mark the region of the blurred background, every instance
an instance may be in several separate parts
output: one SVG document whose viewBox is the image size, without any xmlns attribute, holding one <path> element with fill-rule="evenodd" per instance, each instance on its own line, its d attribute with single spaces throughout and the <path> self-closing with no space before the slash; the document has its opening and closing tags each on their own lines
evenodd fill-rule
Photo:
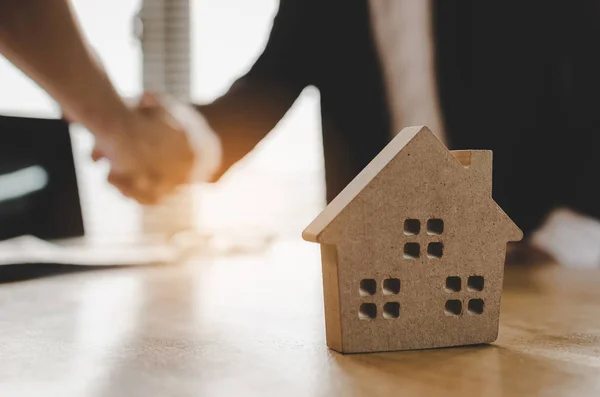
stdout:
<svg viewBox="0 0 600 397">
<path fill-rule="evenodd" d="M 93 142 L 91 134 L 77 126 L 70 129 L 86 234 L 95 241 L 105 239 L 128 241 L 146 233 L 159 232 L 175 219 L 188 223 L 203 235 L 216 238 L 226 237 L 231 245 L 238 241 L 258 241 L 299 236 L 303 228 L 324 206 L 325 202 L 318 91 L 309 86 L 279 125 L 253 153 L 238 164 L 217 185 L 202 184 L 183 191 L 160 207 L 144 208 L 124 197 L 106 182 L 109 164 L 94 164 L 90 158 Z M 196 103 L 209 102 L 226 91 L 235 79 L 249 69 L 265 45 L 278 4 L 276 0 L 249 2 L 242 0 L 180 0 L 173 3 L 171 12 L 164 12 L 162 0 L 146 0 L 142 9 L 142 0 L 72 0 L 73 5 L 84 32 L 121 94 L 130 97 L 138 96 L 145 89 L 165 91 L 179 97 L 190 97 Z M 60 117 L 60 109 L 45 93 L 0 56 L 0 114 L 33 117 Z M 170 29 L 177 31 L 167 53 L 160 33 Z"/>
</svg>

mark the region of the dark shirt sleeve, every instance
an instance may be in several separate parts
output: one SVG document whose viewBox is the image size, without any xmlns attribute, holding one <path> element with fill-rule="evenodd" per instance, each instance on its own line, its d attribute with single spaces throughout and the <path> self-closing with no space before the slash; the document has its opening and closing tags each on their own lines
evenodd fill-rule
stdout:
<svg viewBox="0 0 600 397">
<path fill-rule="evenodd" d="M 253 149 L 257 143 L 269 133 L 284 115 L 307 85 L 312 84 L 314 43 L 312 39 L 316 33 L 311 27 L 311 19 L 315 14 L 311 6 L 312 0 L 281 0 L 266 47 L 261 55 L 249 72 L 234 83 L 228 92 L 210 104 L 197 106 L 198 110 L 204 115 L 210 125 L 220 137 L 223 147 L 223 160 L 221 168 L 214 179 L 218 180 L 227 169 Z"/>
</svg>

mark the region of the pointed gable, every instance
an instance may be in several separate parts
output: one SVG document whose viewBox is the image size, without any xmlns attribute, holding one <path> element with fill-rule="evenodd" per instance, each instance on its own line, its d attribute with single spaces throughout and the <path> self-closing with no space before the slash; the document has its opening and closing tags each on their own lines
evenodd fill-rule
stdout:
<svg viewBox="0 0 600 397">
<path fill-rule="evenodd" d="M 442 147 L 447 154 L 447 160 L 451 161 L 450 165 L 456 167 L 456 172 L 463 171 L 466 178 L 470 177 L 489 198 L 491 205 L 498 209 L 500 217 L 499 235 L 507 237 L 509 241 L 519 241 L 522 237 L 522 232 L 495 202 L 491 197 L 492 189 L 492 152 L 488 150 L 475 150 L 449 151 L 426 126 L 415 126 L 403 129 L 331 202 L 306 228 L 302 234 L 304 240 L 312 242 L 321 242 L 320 237 L 324 231 L 341 213 L 402 150 L 418 136 L 427 133 L 427 138 L 431 138 Z"/>
<path fill-rule="evenodd" d="M 426 126 L 415 126 L 403 129 L 346 187 L 342 190 L 310 225 L 303 231 L 302 236 L 306 241 L 314 242 L 318 242 L 318 236 L 341 212 L 371 181 L 374 177 L 378 175 L 389 162 L 412 140 L 420 133 L 428 133 L 434 135 Z"/>
</svg>

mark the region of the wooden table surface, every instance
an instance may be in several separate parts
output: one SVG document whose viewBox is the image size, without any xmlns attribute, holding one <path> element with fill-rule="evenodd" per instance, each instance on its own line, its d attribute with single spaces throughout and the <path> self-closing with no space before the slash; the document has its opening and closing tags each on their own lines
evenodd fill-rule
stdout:
<svg viewBox="0 0 600 397">
<path fill-rule="evenodd" d="M 325 348 L 321 278 L 318 245 L 299 242 L 279 243 L 263 255 L 197 260 L 174 266 L 123 268 L 71 273 L 0 285 L 0 396 L 350 396 L 449 395 L 472 396 L 600 396 L 600 271 L 570 270 L 551 265 L 508 268 L 502 304 L 500 336 L 495 344 L 471 347 L 359 355 L 341 355 Z"/>
</svg>

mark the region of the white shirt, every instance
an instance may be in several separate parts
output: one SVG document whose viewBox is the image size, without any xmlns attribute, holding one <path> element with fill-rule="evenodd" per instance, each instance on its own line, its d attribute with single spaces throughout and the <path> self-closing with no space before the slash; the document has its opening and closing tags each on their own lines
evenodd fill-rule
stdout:
<svg viewBox="0 0 600 397">
<path fill-rule="evenodd" d="M 411 125 L 427 125 L 441 140 L 445 141 L 444 125 L 440 110 L 434 68 L 435 54 L 432 36 L 432 23 L 431 0 L 369 0 L 371 12 L 373 33 L 382 63 L 383 73 L 385 81 L 394 134 Z M 600 221 L 577 214 L 567 209 L 559 209 L 551 213 L 543 226 L 533 234 L 530 242 L 551 255 L 563 265 L 573 267 L 600 267 Z M 221 159 L 221 146 L 216 134 L 210 128 L 202 116 L 189 107 L 172 104 L 171 110 L 179 121 L 184 125 L 191 143 L 198 155 L 196 181 L 207 180 L 219 167 Z"/>
</svg>

